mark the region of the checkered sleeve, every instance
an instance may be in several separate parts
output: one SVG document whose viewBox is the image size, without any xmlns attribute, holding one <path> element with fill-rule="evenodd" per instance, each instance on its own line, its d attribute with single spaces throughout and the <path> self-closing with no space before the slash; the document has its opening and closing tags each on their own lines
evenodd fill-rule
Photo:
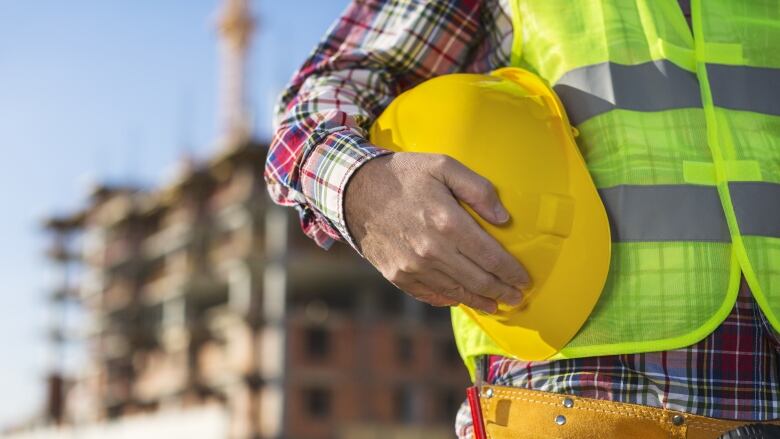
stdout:
<svg viewBox="0 0 780 439">
<path fill-rule="evenodd" d="M 265 178 L 271 198 L 278 204 L 297 207 L 303 231 L 326 249 L 336 240 L 345 240 L 354 247 L 346 226 L 343 208 L 344 191 L 351 176 L 367 160 L 390 152 L 370 144 L 366 139 L 367 130 L 378 115 L 399 93 L 431 77 L 461 70 L 479 39 L 482 1 L 477 0 L 400 2 L 393 0 L 354 0 L 341 15 L 295 75 L 281 97 L 276 109 L 275 132 L 266 161 Z"/>
</svg>

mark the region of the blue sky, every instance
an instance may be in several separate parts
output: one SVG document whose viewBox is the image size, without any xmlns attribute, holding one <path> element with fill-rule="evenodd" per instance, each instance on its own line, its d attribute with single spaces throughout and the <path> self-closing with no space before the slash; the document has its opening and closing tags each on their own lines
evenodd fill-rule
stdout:
<svg viewBox="0 0 780 439">
<path fill-rule="evenodd" d="M 46 242 L 39 226 L 42 218 L 53 213 L 67 212 L 80 207 L 90 182 L 131 180 L 151 185 L 161 180 L 184 152 L 203 157 L 213 150 L 216 131 L 217 50 L 214 25 L 219 0 L 140 0 L 108 1 L 17 0 L 0 2 L 0 210 L 0 390 L 0 427 L 36 412 L 42 403 L 46 358 L 45 341 L 47 266 L 41 255 Z M 259 24 L 250 64 L 251 99 L 256 112 L 257 132 L 266 139 L 270 134 L 270 107 L 277 93 L 349 0 L 253 0 Z"/>
</svg>

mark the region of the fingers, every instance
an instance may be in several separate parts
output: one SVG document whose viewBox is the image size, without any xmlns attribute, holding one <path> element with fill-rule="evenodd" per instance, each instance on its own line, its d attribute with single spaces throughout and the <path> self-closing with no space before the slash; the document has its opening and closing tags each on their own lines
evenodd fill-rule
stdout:
<svg viewBox="0 0 780 439">
<path fill-rule="evenodd" d="M 510 305 L 518 305 L 523 297 L 520 289 L 529 286 L 529 277 L 524 268 L 497 241 L 484 231 L 442 185 L 440 195 L 437 189 L 431 188 L 428 195 L 437 208 L 428 209 L 425 222 L 429 229 L 424 236 L 418 236 L 412 244 L 412 256 L 394 258 L 392 263 L 402 267 L 404 272 L 408 273 L 427 285 L 431 285 L 427 280 L 427 273 L 433 270 L 439 270 L 454 280 L 463 290 L 491 300 L 497 300 Z M 438 283 L 449 290 L 454 286 Z M 465 301 L 458 297 L 459 302 Z"/>
<path fill-rule="evenodd" d="M 516 260 L 476 222 L 459 201 L 467 204 L 488 221 L 498 223 L 508 220 L 508 214 L 501 204 L 493 186 L 485 179 L 449 157 L 433 154 L 398 153 L 386 161 L 372 161 L 376 166 L 365 168 L 363 175 L 366 184 L 354 186 L 359 189 L 364 186 L 373 188 L 371 194 L 351 199 L 357 203 L 351 206 L 352 224 L 361 227 L 364 232 L 360 241 L 362 253 L 391 283 L 422 301 L 439 306 L 445 306 L 460 303 L 488 313 L 496 313 L 498 301 L 517 305 L 522 299 L 520 288 L 529 284 L 528 274 Z M 388 186 L 387 181 L 396 183 Z"/>
<path fill-rule="evenodd" d="M 448 254 L 447 259 L 443 261 L 442 265 L 440 269 L 468 290 L 481 296 L 492 299 L 511 305 L 517 305 L 522 302 L 523 296 L 521 291 L 503 282 L 498 278 L 478 265 L 455 249 Z"/>
<path fill-rule="evenodd" d="M 490 298 L 478 294 L 469 290 L 463 285 L 445 273 L 438 270 L 430 270 L 427 275 L 424 281 L 431 289 L 451 299 L 475 309 L 478 309 L 491 314 L 497 312 L 497 303 Z"/>
<path fill-rule="evenodd" d="M 468 291 L 460 284 L 444 273 L 435 269 L 431 269 L 422 274 L 414 274 L 406 273 L 396 276 L 392 283 L 417 299 L 435 306 L 450 306 L 462 303 L 472 308 L 491 314 L 497 312 L 497 303 L 493 300 Z"/>
<path fill-rule="evenodd" d="M 435 158 L 437 162 L 432 168 L 432 174 L 450 189 L 456 198 L 466 203 L 484 219 L 494 224 L 502 224 L 509 220 L 509 214 L 500 201 L 493 185 L 485 178 L 476 173 L 456 160 L 446 156 L 442 155 Z"/>
<path fill-rule="evenodd" d="M 531 280 L 527 271 L 515 257 L 510 254 L 471 217 L 468 213 L 461 209 L 462 213 L 457 220 L 462 225 L 458 226 L 462 232 L 454 236 L 454 242 L 458 251 L 487 273 L 494 275 L 498 280 L 516 289 L 527 289 L 531 284 Z"/>
<path fill-rule="evenodd" d="M 419 282 L 414 282 L 402 291 L 404 291 L 416 299 L 431 305 L 440 307 L 447 306 L 453 306 L 458 305 L 459 302 L 433 290 L 433 289 Z"/>
<path fill-rule="evenodd" d="M 502 282 L 507 285 L 511 286 L 515 289 L 522 290 L 528 289 L 531 285 L 530 277 L 524 267 L 511 255 L 504 250 L 493 238 L 481 230 L 473 234 L 470 239 L 464 239 L 457 242 L 457 247 L 460 252 L 483 270 L 492 274 Z"/>
<path fill-rule="evenodd" d="M 494 276 L 503 283 L 516 289 L 528 288 L 531 282 L 530 277 L 524 267 L 475 221 L 453 198 L 447 201 L 442 201 L 443 205 L 439 211 L 432 212 L 429 219 L 432 227 L 445 236 L 448 245 L 442 250 L 442 246 L 429 246 L 426 253 L 432 254 L 452 267 L 452 270 L 445 270 L 448 274 L 452 275 L 459 272 L 462 265 L 452 261 L 453 250 L 457 250 L 484 271 Z M 479 293 L 484 290 L 471 290 Z"/>
</svg>

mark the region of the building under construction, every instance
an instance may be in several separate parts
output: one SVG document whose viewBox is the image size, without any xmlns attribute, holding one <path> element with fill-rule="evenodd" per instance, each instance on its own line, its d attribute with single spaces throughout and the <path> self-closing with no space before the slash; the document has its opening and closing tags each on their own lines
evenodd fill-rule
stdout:
<svg viewBox="0 0 780 439">
<path fill-rule="evenodd" d="M 299 231 L 295 213 L 271 204 L 262 179 L 266 148 L 252 137 L 246 109 L 244 67 L 253 24 L 246 1 L 226 0 L 220 20 L 223 58 L 220 111 L 223 129 L 214 155 L 204 162 L 186 162 L 173 181 L 155 189 L 101 185 L 93 190 L 82 211 L 46 220 L 52 243 L 48 255 L 61 272 L 60 284 L 52 294 L 51 361 L 45 419 L 50 432 L 82 432 L 82 437 L 132 437 L 326 438 L 422 438 L 451 437 L 453 418 L 468 380 L 452 339 L 448 310 L 426 306 L 398 291 L 344 245 L 324 253 Z M 75 336 L 84 348 L 86 361 L 74 372 L 62 368 L 59 352 Z M 63 310 L 76 304 L 84 312 L 74 332 Z"/>
</svg>

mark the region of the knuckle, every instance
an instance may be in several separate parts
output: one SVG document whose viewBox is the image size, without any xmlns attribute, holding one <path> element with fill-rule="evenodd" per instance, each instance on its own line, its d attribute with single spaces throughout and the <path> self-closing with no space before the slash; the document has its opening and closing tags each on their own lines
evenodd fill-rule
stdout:
<svg viewBox="0 0 780 439">
<path fill-rule="evenodd" d="M 423 267 L 425 265 L 423 259 L 416 255 L 412 256 L 409 256 L 400 261 L 398 267 L 401 272 L 406 273 L 416 273 L 420 271 Z"/>
<path fill-rule="evenodd" d="M 494 186 L 490 181 L 480 175 L 475 183 L 475 187 L 481 196 L 487 198 L 492 197 L 494 190 Z"/>
<path fill-rule="evenodd" d="M 495 282 L 487 276 L 481 276 L 474 280 L 473 287 L 473 291 L 481 293 L 485 293 L 489 292 L 493 290 L 495 286 Z"/>
<path fill-rule="evenodd" d="M 501 260 L 499 256 L 492 252 L 486 252 L 481 258 L 481 264 L 488 272 L 494 273 L 500 269 L 502 265 Z"/>
<path fill-rule="evenodd" d="M 459 285 L 454 285 L 444 288 L 443 294 L 459 302 L 463 302 L 468 296 L 463 286 Z"/>
<path fill-rule="evenodd" d="M 433 239 L 424 238 L 419 241 L 415 249 L 417 253 L 417 255 L 425 260 L 433 259 L 439 254 L 438 247 Z"/>
<path fill-rule="evenodd" d="M 447 233 L 451 233 L 455 231 L 456 227 L 456 221 L 455 216 L 451 210 L 447 209 L 442 209 L 431 214 L 431 218 L 433 225 L 438 232 Z"/>
<path fill-rule="evenodd" d="M 389 281 L 401 290 L 405 290 L 409 283 L 409 276 L 407 272 L 403 270 L 403 266 L 398 264 L 386 268 L 381 270 L 381 274 Z"/>
<path fill-rule="evenodd" d="M 383 276 L 389 281 L 396 285 L 402 281 L 404 272 L 397 268 L 394 268 L 383 271 Z"/>
<path fill-rule="evenodd" d="M 435 166 L 439 169 L 447 169 L 452 165 L 453 159 L 449 156 L 445 154 L 437 154 L 433 160 Z"/>
</svg>

